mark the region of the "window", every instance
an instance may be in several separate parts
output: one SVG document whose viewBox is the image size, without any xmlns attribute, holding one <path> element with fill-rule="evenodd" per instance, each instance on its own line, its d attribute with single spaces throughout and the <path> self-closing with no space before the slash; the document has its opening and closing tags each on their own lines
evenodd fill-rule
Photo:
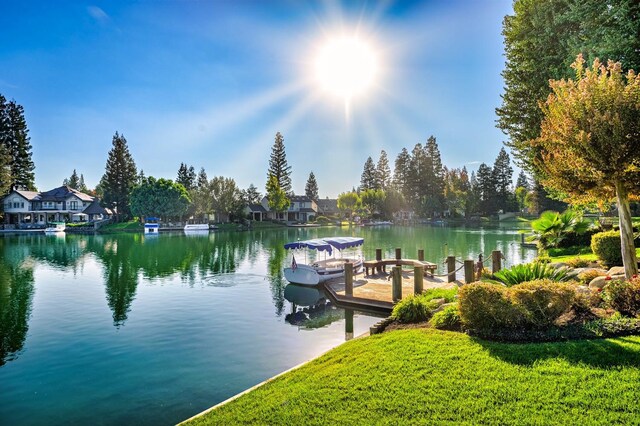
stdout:
<svg viewBox="0 0 640 426">
<path fill-rule="evenodd" d="M 70 201 L 69 204 L 69 209 L 72 210 L 76 210 L 78 209 L 78 205 L 77 201 Z"/>
</svg>

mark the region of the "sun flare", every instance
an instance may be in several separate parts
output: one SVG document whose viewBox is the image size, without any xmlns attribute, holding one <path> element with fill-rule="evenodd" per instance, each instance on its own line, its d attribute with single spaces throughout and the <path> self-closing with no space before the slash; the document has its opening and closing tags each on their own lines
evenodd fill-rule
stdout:
<svg viewBox="0 0 640 426">
<path fill-rule="evenodd" d="M 377 59 L 370 45 L 357 38 L 342 37 L 330 41 L 321 48 L 316 58 L 316 77 L 323 90 L 343 98 L 347 101 L 356 96 L 364 93 L 373 85 L 377 72 Z"/>
</svg>

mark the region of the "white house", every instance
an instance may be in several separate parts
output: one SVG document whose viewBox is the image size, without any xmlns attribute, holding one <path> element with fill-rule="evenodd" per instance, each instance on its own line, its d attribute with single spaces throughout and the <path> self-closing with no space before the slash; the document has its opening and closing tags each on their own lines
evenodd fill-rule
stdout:
<svg viewBox="0 0 640 426">
<path fill-rule="evenodd" d="M 305 222 L 318 215 L 318 207 L 315 201 L 305 196 L 298 196 L 294 195 L 289 198 L 291 202 L 289 209 L 287 211 L 278 213 L 269 209 L 267 196 L 263 197 L 259 205 L 249 205 L 245 210 L 247 214 L 251 214 L 253 220 L 262 220 L 266 219 Z"/>
<path fill-rule="evenodd" d="M 49 191 L 40 192 L 13 190 L 2 199 L 4 211 L 4 224 L 11 224 L 23 227 L 38 226 L 44 225 L 49 222 L 67 221 L 100 220 L 108 215 L 108 211 L 100 207 L 96 198 L 66 186 L 62 186 Z"/>
</svg>

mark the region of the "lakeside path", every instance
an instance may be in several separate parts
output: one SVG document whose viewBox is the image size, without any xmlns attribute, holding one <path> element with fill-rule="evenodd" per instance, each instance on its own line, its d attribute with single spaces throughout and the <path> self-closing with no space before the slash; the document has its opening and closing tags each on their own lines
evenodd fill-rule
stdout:
<svg viewBox="0 0 640 426">
<path fill-rule="evenodd" d="M 214 410 L 187 423 L 191 425 L 264 424 L 429 424 L 437 423 L 531 424 L 635 424 L 640 414 L 640 386 L 640 337 L 529 344 L 509 344 L 488 342 L 459 333 L 438 331 L 430 329 L 415 329 L 389 332 L 347 342 L 316 359 L 265 384 Z"/>
</svg>

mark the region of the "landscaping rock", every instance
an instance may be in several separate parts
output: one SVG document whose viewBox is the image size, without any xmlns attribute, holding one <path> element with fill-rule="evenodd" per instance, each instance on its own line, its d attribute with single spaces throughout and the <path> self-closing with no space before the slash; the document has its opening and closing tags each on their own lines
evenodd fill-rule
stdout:
<svg viewBox="0 0 640 426">
<path fill-rule="evenodd" d="M 594 278 L 589 284 L 589 288 L 603 288 L 606 284 L 608 280 L 607 281 L 607 276 L 601 276 Z M 624 274 L 620 275 L 619 274 L 617 275 L 610 275 L 610 276 L 612 280 L 616 280 L 625 279 L 625 275 Z"/>
<path fill-rule="evenodd" d="M 624 275 L 625 273 L 624 267 L 620 266 L 616 266 L 611 268 L 610 268 L 607 274 L 611 276 L 616 275 Z"/>
<path fill-rule="evenodd" d="M 556 269 L 559 269 L 563 267 L 567 267 L 569 266 L 565 263 L 561 262 L 556 262 L 558 263 L 550 263 L 550 265 Z"/>
</svg>

